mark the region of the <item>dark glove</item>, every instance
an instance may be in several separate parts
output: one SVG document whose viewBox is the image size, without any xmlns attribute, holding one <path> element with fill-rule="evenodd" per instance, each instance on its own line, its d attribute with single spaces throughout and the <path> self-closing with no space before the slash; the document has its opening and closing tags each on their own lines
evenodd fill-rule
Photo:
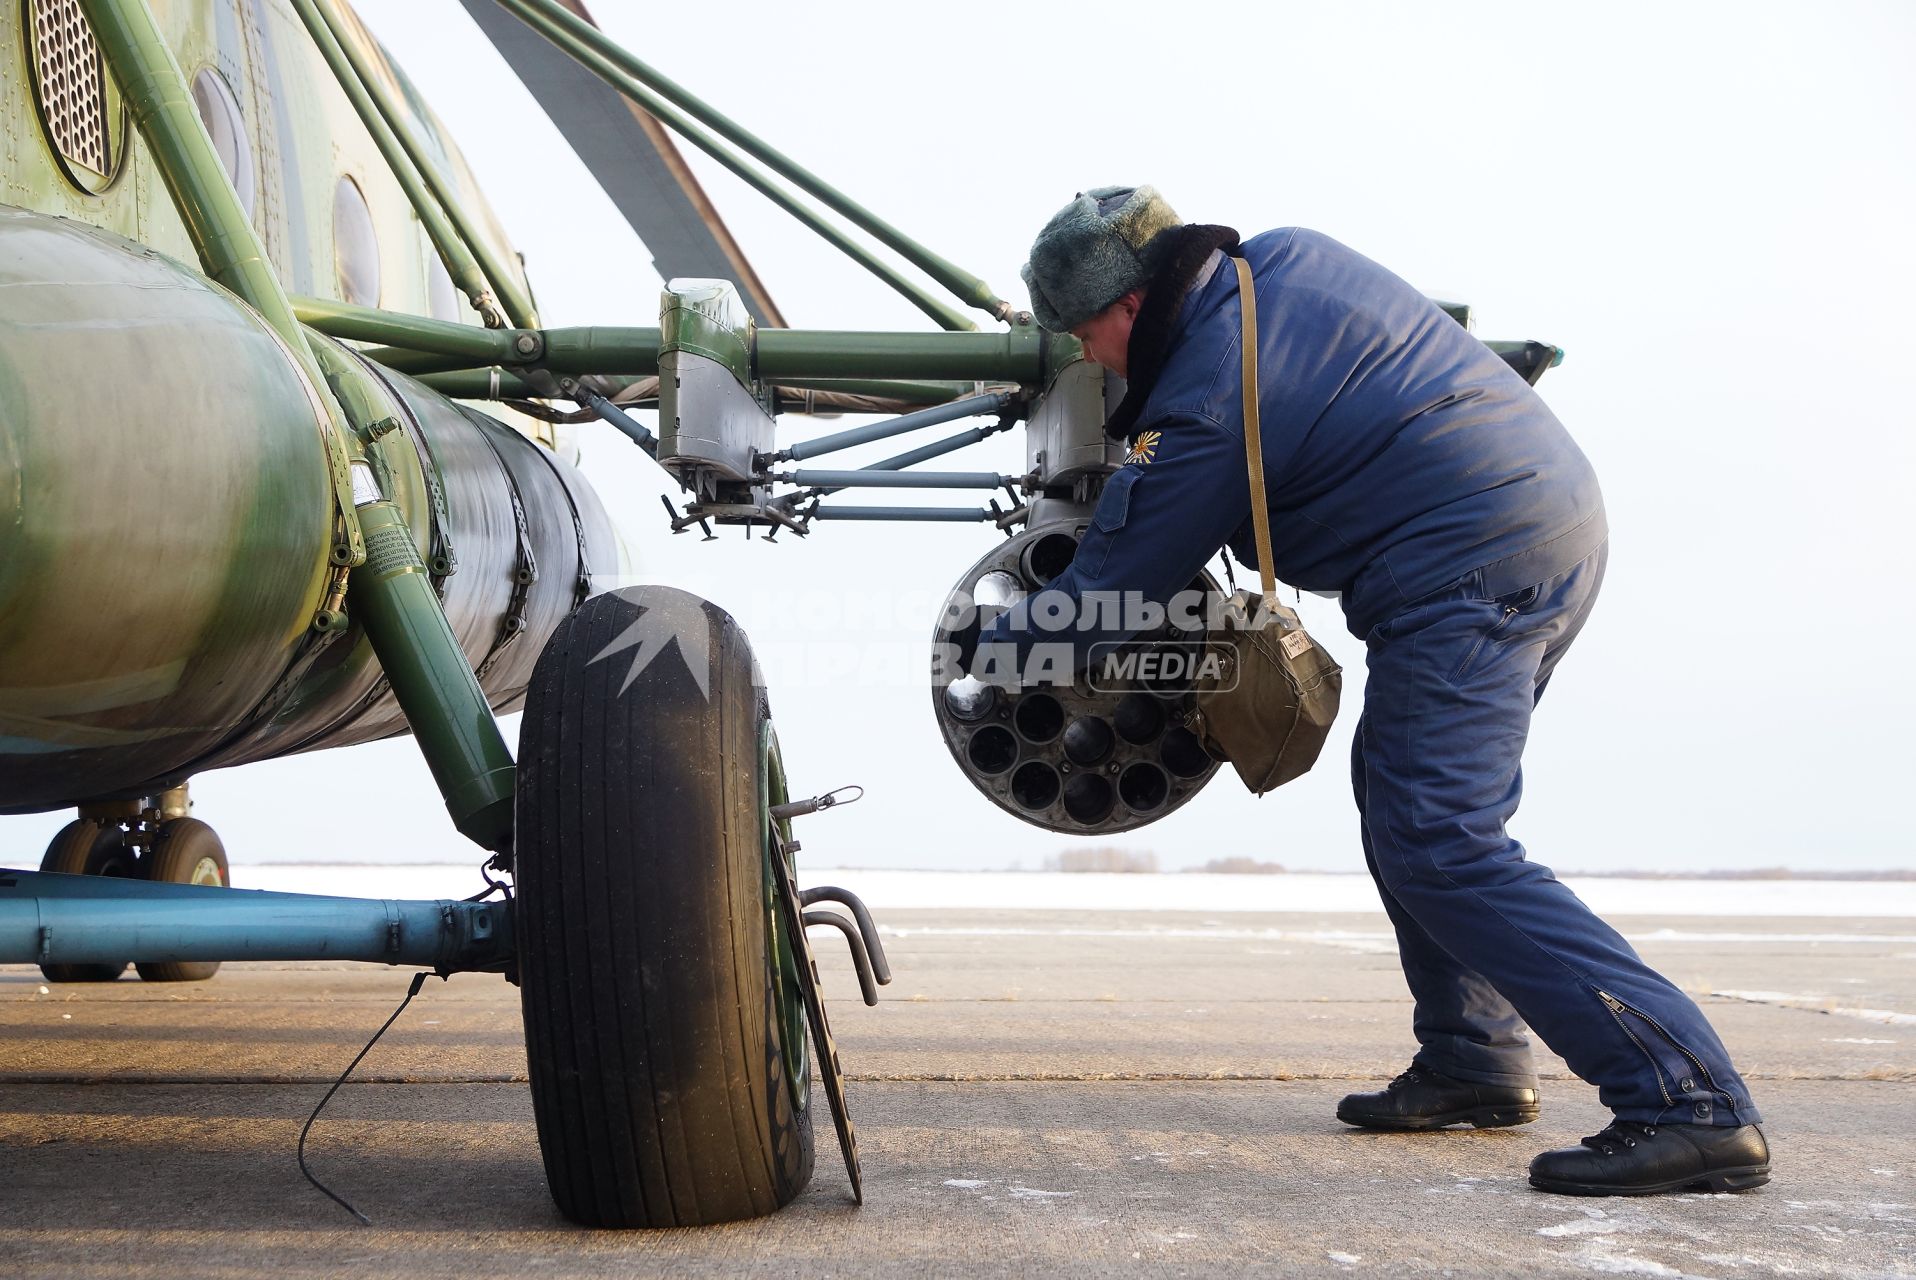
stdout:
<svg viewBox="0 0 1916 1280">
<path fill-rule="evenodd" d="M 956 647 L 956 660 L 960 671 L 968 676 L 977 655 L 982 627 L 980 611 L 973 609 L 969 622 L 947 634 L 947 643 Z"/>
</svg>

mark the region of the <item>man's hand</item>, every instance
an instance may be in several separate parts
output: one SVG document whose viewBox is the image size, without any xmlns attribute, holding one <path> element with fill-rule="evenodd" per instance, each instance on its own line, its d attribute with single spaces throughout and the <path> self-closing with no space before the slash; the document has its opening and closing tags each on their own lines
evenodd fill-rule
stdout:
<svg viewBox="0 0 1916 1280">
<path fill-rule="evenodd" d="M 982 626 L 980 609 L 972 608 L 967 624 L 948 633 L 947 642 L 955 647 L 957 667 L 962 675 L 970 675 L 972 665 L 976 658 Z"/>
</svg>

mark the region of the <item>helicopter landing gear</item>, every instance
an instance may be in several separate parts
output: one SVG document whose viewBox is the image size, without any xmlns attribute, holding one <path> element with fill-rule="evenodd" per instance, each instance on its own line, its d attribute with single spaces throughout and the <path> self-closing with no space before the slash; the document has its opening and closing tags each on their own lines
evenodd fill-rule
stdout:
<svg viewBox="0 0 1916 1280">
<path fill-rule="evenodd" d="M 591 598 L 559 626 L 540 657 L 529 687 L 520 741 L 515 855 L 517 947 L 534 1113 L 549 1186 L 561 1214 L 600 1229 L 700 1225 L 770 1214 L 800 1194 L 815 1167 L 809 1059 L 793 932 L 779 916 L 769 800 L 782 798 L 768 774 L 769 711 L 749 644 L 735 621 L 716 606 L 672 588 L 647 586 Z"/>
<path fill-rule="evenodd" d="M 44 872 L 138 878 L 139 872 L 135 852 L 125 841 L 126 833 L 119 824 L 81 816 L 57 832 L 43 857 L 40 868 Z M 127 966 L 124 961 L 117 964 L 101 963 L 44 964 L 39 967 L 47 981 L 69 983 L 114 981 Z"/>
<path fill-rule="evenodd" d="M 209 824 L 189 816 L 163 820 L 143 861 L 144 878 L 161 882 L 224 886 L 231 882 L 223 844 Z M 148 982 L 178 982 L 201 981 L 214 977 L 220 967 L 219 961 L 173 961 L 136 964 L 140 978 Z"/>
<path fill-rule="evenodd" d="M 39 866 L 45 872 L 143 879 L 173 883 L 225 885 L 231 883 L 226 855 L 219 838 L 208 824 L 187 816 L 190 804 L 185 783 L 149 799 L 84 806 L 79 817 L 56 833 Z M 138 964 L 139 977 L 151 982 L 201 981 L 213 977 L 220 962 L 175 961 Z M 123 963 L 42 964 L 41 969 L 48 982 L 111 982 L 128 967 Z"/>
</svg>

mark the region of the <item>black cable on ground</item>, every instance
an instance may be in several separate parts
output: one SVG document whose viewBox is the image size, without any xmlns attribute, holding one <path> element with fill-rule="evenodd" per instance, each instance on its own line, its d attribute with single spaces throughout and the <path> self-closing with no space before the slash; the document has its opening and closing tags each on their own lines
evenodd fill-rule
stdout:
<svg viewBox="0 0 1916 1280">
<path fill-rule="evenodd" d="M 364 1225 L 371 1225 L 371 1220 L 350 1203 L 320 1182 L 307 1165 L 305 1155 L 305 1145 L 309 1132 L 323 1109 L 387 1030 L 393 1025 L 414 997 L 419 993 L 430 973 L 422 969 L 414 975 L 405 996 L 393 1013 L 371 1038 L 322 1098 L 306 1121 L 300 1133 L 296 1150 L 297 1162 L 301 1172 L 312 1185 L 349 1212 Z"/>
</svg>

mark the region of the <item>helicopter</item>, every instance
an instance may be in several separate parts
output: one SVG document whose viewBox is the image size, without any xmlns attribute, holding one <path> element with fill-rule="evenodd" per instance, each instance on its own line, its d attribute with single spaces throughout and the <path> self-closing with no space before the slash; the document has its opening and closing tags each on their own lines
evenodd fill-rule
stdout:
<svg viewBox="0 0 1916 1280">
<path fill-rule="evenodd" d="M 996 540 L 954 583 L 953 601 L 1006 609 L 1063 570 L 1124 447 L 1102 430 L 1123 384 L 969 274 L 899 231 L 605 37 L 580 0 L 461 0 L 652 251 L 665 284 L 655 325 L 543 326 L 530 280 L 445 127 L 343 0 L 28 0 L 0 11 L 8 144 L 0 168 L 0 636 L 0 813 L 76 809 L 34 870 L 0 872 L 0 957 L 62 982 L 207 980 L 225 959 L 339 959 L 501 975 L 520 986 L 540 1147 L 554 1201 L 571 1220 L 602 1227 L 697 1225 L 776 1211 L 810 1180 L 815 1068 L 857 1193 L 857 1151 L 807 933 L 819 926 L 845 937 L 868 1004 L 889 975 L 871 913 L 849 892 L 796 884 L 794 826 L 847 797 L 791 795 L 763 680 L 743 630 L 716 604 L 664 586 L 621 587 L 632 560 L 575 455 L 576 424 L 609 423 L 677 480 L 685 496 L 663 520 L 672 533 L 733 526 L 802 538 L 826 522 L 979 524 Z M 454 825 L 485 858 L 499 891 L 468 901 L 399 902 L 236 891 L 215 829 L 189 811 L 196 773 L 408 733 L 419 743 Z M 1138 686 L 981 694 L 948 674 L 930 680 L 931 707 L 957 767 L 987 800 L 1024 821 L 1084 835 L 1130 830 L 1175 811 L 1218 771 L 1188 728 L 1189 696 Z M 937 330 L 852 332 L 791 329 L 678 153 L 674 136 L 699 147 L 913 302 Z M 924 466 L 1011 429 L 1026 443 L 1020 474 Z M 854 469 L 815 465 L 837 452 L 974 419 L 986 421 Z M 1562 355 L 1546 343 L 1491 344 L 1532 383 Z M 780 418 L 820 412 L 878 419 L 787 442 Z M 848 491 L 970 493 L 953 506 L 856 504 Z M 495 719 L 524 710 L 516 754 Z"/>
</svg>

